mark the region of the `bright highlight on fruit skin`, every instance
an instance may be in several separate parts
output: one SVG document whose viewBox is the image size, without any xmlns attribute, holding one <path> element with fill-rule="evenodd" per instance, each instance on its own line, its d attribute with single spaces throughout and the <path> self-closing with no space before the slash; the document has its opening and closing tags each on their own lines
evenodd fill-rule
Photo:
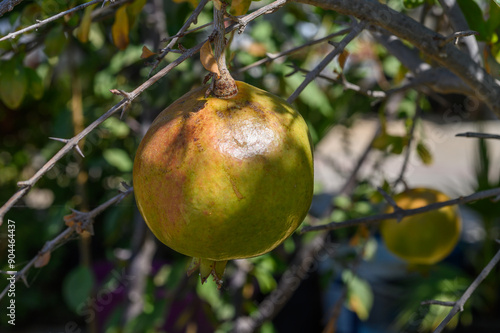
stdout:
<svg viewBox="0 0 500 333">
<path fill-rule="evenodd" d="M 287 102 L 276 96 L 242 82 L 236 82 L 239 93 L 230 99 L 205 96 L 206 87 L 201 87 L 186 94 L 166 109 L 156 118 L 140 144 L 135 158 L 133 173 L 134 191 L 138 207 L 149 227 L 159 240 L 176 251 L 195 258 L 188 271 L 193 272 L 199 265 L 203 282 L 211 274 L 220 285 L 227 260 L 257 256 L 269 252 L 280 244 L 297 229 L 307 214 L 312 200 L 313 188 L 313 157 L 312 146 L 307 126 L 302 117 Z"/>
<path fill-rule="evenodd" d="M 454 205 L 420 214 L 405 217 L 399 223 L 394 219 L 382 221 L 380 227 L 381 234 L 388 249 L 394 254 L 411 264 L 424 265 L 432 265 L 444 259 L 452 252 L 459 240 L 461 231 L 461 219 L 459 215 L 458 206 Z M 404 191 L 394 197 L 396 204 L 403 209 L 414 209 L 426 206 L 433 203 L 451 200 L 448 196 L 441 192 L 426 188 L 416 188 Z M 384 213 L 390 213 L 394 211 L 393 207 L 388 207 Z"/>
</svg>

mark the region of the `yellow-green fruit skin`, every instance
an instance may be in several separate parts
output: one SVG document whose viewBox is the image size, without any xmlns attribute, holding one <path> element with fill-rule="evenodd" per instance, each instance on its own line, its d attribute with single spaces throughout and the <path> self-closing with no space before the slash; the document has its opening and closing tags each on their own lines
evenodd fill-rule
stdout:
<svg viewBox="0 0 500 333">
<path fill-rule="evenodd" d="M 133 176 L 134 193 L 138 207 L 148 226 L 159 240 L 176 251 L 189 256 L 218 261 L 257 256 L 272 250 L 293 233 L 306 216 L 311 203 L 313 191 L 313 155 L 310 137 L 307 126 L 300 114 L 281 98 L 242 82 L 237 82 L 239 93 L 231 99 L 221 99 L 214 97 L 205 97 L 206 87 L 201 87 L 186 94 L 159 114 L 139 145 L 134 161 Z"/>
<path fill-rule="evenodd" d="M 381 234 L 388 249 L 393 253 L 411 264 L 426 265 L 432 265 L 442 260 L 449 255 L 458 243 L 461 231 L 461 221 L 457 206 L 453 205 L 415 215 L 405 217 L 399 223 L 394 219 L 382 221 L 380 227 Z M 416 188 L 402 192 L 394 197 L 396 204 L 403 209 L 416 209 L 433 203 L 451 200 L 448 196 L 441 192 L 432 189 L 422 188 Z M 385 213 L 391 213 L 395 210 L 389 206 Z"/>
</svg>

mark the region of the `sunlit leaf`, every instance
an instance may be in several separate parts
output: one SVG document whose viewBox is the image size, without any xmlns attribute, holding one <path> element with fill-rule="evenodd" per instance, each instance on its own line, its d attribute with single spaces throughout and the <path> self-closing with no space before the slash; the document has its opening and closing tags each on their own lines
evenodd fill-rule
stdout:
<svg viewBox="0 0 500 333">
<path fill-rule="evenodd" d="M 231 14 L 235 16 L 237 16 L 242 15 L 247 13 L 249 8 L 252 1 L 253 0 L 233 0 L 231 4 L 230 13 Z"/>
<path fill-rule="evenodd" d="M 416 150 L 418 155 L 420 159 L 425 165 L 429 165 L 433 163 L 433 159 L 432 155 L 430 151 L 424 143 L 420 142 L 417 145 Z"/>
<path fill-rule="evenodd" d="M 370 286 L 368 282 L 355 275 L 349 270 L 345 270 L 342 274 L 342 279 L 347 286 L 347 307 L 352 311 L 356 313 L 359 319 L 364 321 L 368 319 L 373 303 L 373 293 Z"/>
<path fill-rule="evenodd" d="M 78 266 L 69 273 L 66 277 L 63 283 L 63 295 L 66 302 L 71 309 L 76 312 L 83 307 L 90 296 L 94 283 L 94 275 L 88 267 L 84 266 Z"/>
<path fill-rule="evenodd" d="M 113 40 L 115 45 L 118 49 L 122 50 L 126 49 L 129 43 L 129 21 L 126 9 L 127 5 L 124 5 L 117 10 L 115 16 L 115 21 L 112 27 L 112 32 Z"/>
<path fill-rule="evenodd" d="M 92 22 L 92 18 L 91 15 L 93 10 L 96 6 L 97 5 L 93 5 L 86 8 L 85 9 L 82 19 L 76 33 L 77 37 L 80 42 L 84 43 L 88 42 L 89 36 L 90 26 Z"/>
<path fill-rule="evenodd" d="M 200 60 L 205 69 L 209 71 L 218 75 L 220 75 L 218 67 L 214 56 L 213 53 L 211 45 L 209 41 L 207 41 L 202 47 L 200 51 Z"/>
<path fill-rule="evenodd" d="M 350 55 L 348 51 L 344 50 L 343 50 L 341 54 L 339 55 L 338 60 L 339 65 L 342 70 L 344 70 L 345 62 L 346 64 L 347 59 L 349 56 Z"/>
<path fill-rule="evenodd" d="M 403 0 L 403 3 L 405 7 L 411 9 L 416 8 L 422 5 L 427 1 L 425 0 Z"/>
<path fill-rule="evenodd" d="M 117 168 L 123 172 L 130 172 L 132 169 L 133 163 L 128 153 L 121 149 L 115 148 L 111 148 L 104 151 L 103 154 L 104 159 L 111 165 Z"/>
<path fill-rule="evenodd" d="M 145 46 L 143 46 L 142 50 L 141 59 L 145 59 L 155 55 L 157 55 L 157 53 L 153 52 L 148 48 Z"/>
<path fill-rule="evenodd" d="M 193 7 L 196 7 L 198 5 L 199 1 L 200 0 L 172 0 L 176 3 L 182 3 L 186 2 L 190 3 Z"/>
</svg>

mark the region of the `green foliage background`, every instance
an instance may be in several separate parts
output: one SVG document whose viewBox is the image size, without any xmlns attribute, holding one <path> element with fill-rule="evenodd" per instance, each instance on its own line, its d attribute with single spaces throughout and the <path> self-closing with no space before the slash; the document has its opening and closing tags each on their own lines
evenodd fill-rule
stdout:
<svg viewBox="0 0 500 333">
<path fill-rule="evenodd" d="M 50 141 L 49 137 L 70 138 L 101 115 L 120 100 L 109 89 L 132 90 L 149 77 L 153 58 L 141 59 L 143 45 L 154 52 L 167 44 L 160 39 L 176 34 L 193 10 L 193 3 L 163 1 L 160 15 L 155 7 L 159 1 L 126 1 L 129 44 L 120 50 L 111 30 L 117 19 L 115 9 L 95 7 L 68 15 L 35 31 L 0 43 L 0 202 L 5 203 L 17 189 L 16 182 L 30 177 L 62 147 L 62 142 Z M 94 236 L 86 243 L 75 239 L 52 253 L 49 263 L 41 269 L 33 269 L 28 275 L 29 289 L 19 282 L 16 286 L 17 319 L 19 326 L 31 331 L 58 329 L 72 322 L 82 328 L 87 326 L 88 314 L 81 307 L 90 297 L 109 296 L 111 306 L 99 314 L 98 330 L 109 332 L 160 332 L 170 319 L 175 332 L 181 331 L 194 321 L 210 330 L 229 331 L 234 317 L 255 311 L 260 300 L 272 291 L 299 248 L 310 240 L 310 235 L 292 237 L 274 253 L 249 260 L 248 274 L 241 290 L 217 291 L 214 285 L 200 286 L 196 277 L 185 278 L 187 259 L 159 244 L 152 271 L 147 277 L 143 312 L 123 326 L 125 295 L 124 270 L 137 249 L 134 238 L 142 223 L 132 195 L 96 218 Z M 16 221 L 16 259 L 20 268 L 38 252 L 46 241 L 53 238 L 65 228 L 63 217 L 71 213 L 71 209 L 90 210 L 114 196 L 121 187 L 121 182 L 131 183 L 133 158 L 142 134 L 157 114 L 172 102 L 202 82 L 206 72 L 196 56 L 180 65 L 134 101 L 121 120 L 115 116 L 107 120 L 82 142 L 83 159 L 75 151 L 61 159 L 5 217 Z M 241 35 L 234 36 L 228 58 L 234 72 L 270 54 L 274 54 L 344 28 L 350 19 L 325 10 L 291 2 L 276 12 L 253 21 Z M 335 124 L 349 126 L 362 116 L 379 117 L 384 121 L 383 104 L 328 80 L 317 79 L 306 88 L 295 104 L 308 123 L 314 142 L 319 142 Z M 358 39 L 347 47 L 351 61 L 345 66 L 336 60 L 327 68 L 332 77 L 341 72 L 351 82 L 373 89 L 383 90 L 399 85 L 407 70 L 382 47 L 365 39 Z M 332 47 L 323 43 L 308 47 L 296 53 L 234 75 L 238 79 L 286 98 L 301 84 L 304 74 L 295 68 L 312 69 Z M 432 280 L 412 281 L 412 287 L 423 291 L 414 296 L 397 318 L 401 326 L 408 325 L 408 317 L 423 295 L 433 298 L 442 294 L 451 299 L 463 291 L 491 256 L 486 256 L 475 265 L 470 264 L 466 272 L 456 268 L 441 268 L 432 273 Z M 497 68 L 500 51 L 498 40 L 500 9 L 490 1 L 459 1 L 473 30 L 481 32 L 479 39 L 489 46 L 488 61 Z M 0 19 L 0 35 L 25 27 L 79 4 L 84 1 L 36 0 L 25 1 Z M 331 207 L 338 207 L 331 219 L 337 221 L 376 213 L 380 207 L 372 202 L 376 191 L 372 184 L 362 182 L 350 198 L 337 197 Z M 358 296 L 363 306 L 353 309 L 361 319 L 367 319 L 373 296 L 369 285 L 345 268 L 354 253 L 348 252 L 338 260 L 343 263 L 320 274 L 325 290 L 330 277 L 341 272 L 350 296 Z M 500 309 L 498 301 L 498 269 L 467 306 L 462 325 L 470 323 L 473 314 L 487 317 Z M 395 118 L 408 120 L 408 131 L 418 102 L 428 115 L 439 112 L 431 108 L 432 101 L 409 90 L 406 94 Z M 384 131 L 374 147 L 390 154 L 402 154 L 407 144 L 408 138 L 391 136 Z M 482 202 L 471 206 L 484 215 L 491 228 L 498 228 L 498 205 Z M 483 175 L 488 165 L 487 152 L 478 157 L 478 190 L 494 187 Z M 409 8 L 432 5 L 434 1 L 387 1 L 390 6 L 400 11 L 411 13 Z M 185 49 L 196 45 L 212 31 L 208 28 L 182 37 L 181 42 Z M 433 310 L 418 321 L 421 329 L 426 330 L 444 315 Z M 336 241 L 347 242 L 359 236 L 359 231 L 343 230 L 333 236 Z M 211 2 L 200 15 L 197 26 L 212 21 Z M 417 148 L 423 161 L 432 162 L 429 151 L 421 142 Z M 1 229 L 0 258 L 6 258 L 5 229 Z M 378 63 L 382 73 L 374 74 L 365 63 Z M 173 312 L 172 307 L 182 307 L 175 319 L 165 315 Z M 171 52 L 159 68 L 179 56 Z M 230 276 L 239 268 L 230 264 L 225 275 Z M 85 18 L 93 12 L 98 13 L 87 27 Z M 267 323 L 261 331 L 274 332 L 273 324 Z M 492 241 L 486 248 L 484 254 L 491 254 L 494 248 Z M 166 31 L 161 31 L 162 14 L 166 21 Z M 193 300 L 191 305 L 181 305 L 183 299 Z M 353 251 L 360 251 L 361 245 L 354 242 Z M 6 316 L 1 316 L 0 323 L 6 327 Z M 269 2 L 263 0 L 252 5 L 259 6 Z M 443 283 L 446 288 L 435 288 Z"/>
</svg>

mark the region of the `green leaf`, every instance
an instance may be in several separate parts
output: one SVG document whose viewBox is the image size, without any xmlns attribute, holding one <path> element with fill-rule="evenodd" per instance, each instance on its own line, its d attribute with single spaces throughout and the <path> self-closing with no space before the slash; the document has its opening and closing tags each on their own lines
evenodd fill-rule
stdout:
<svg viewBox="0 0 500 333">
<path fill-rule="evenodd" d="M 458 3 L 461 9 L 464 14 L 470 29 L 478 32 L 480 36 L 477 36 L 477 39 L 482 41 L 487 40 L 488 36 L 488 32 L 486 28 L 486 24 L 484 18 L 482 10 L 476 2 L 472 0 L 457 0 Z"/>
<path fill-rule="evenodd" d="M 9 109 L 17 109 L 21 104 L 27 91 L 28 81 L 26 70 L 20 61 L 13 57 L 11 60 L 0 62 L 0 99 Z"/>
<path fill-rule="evenodd" d="M 84 266 L 78 266 L 69 273 L 66 277 L 63 282 L 63 296 L 65 300 L 68 305 L 73 311 L 77 312 L 82 309 L 90 295 L 95 282 L 94 275 L 88 267 Z"/>
<path fill-rule="evenodd" d="M 30 68 L 26 68 L 26 72 L 29 84 L 28 89 L 29 94 L 36 100 L 37 100 L 41 99 L 44 93 L 44 87 L 42 78 L 40 77 L 36 71 Z"/>
<path fill-rule="evenodd" d="M 236 16 L 242 15 L 247 13 L 249 8 L 252 1 L 253 0 L 233 0 L 231 4 L 230 14 Z"/>
<path fill-rule="evenodd" d="M 104 159 L 111 165 L 117 168 L 123 172 L 130 172 L 133 166 L 133 162 L 128 153 L 121 149 L 117 148 L 109 148 L 104 151 L 103 154 Z"/>
<path fill-rule="evenodd" d="M 94 9 L 97 5 L 93 5 L 86 8 L 85 8 L 83 16 L 79 26 L 76 30 L 77 37 L 80 42 L 84 43 L 88 42 L 89 38 L 90 27 L 92 22 L 92 18 L 91 15 Z"/>
<path fill-rule="evenodd" d="M 409 9 L 413 9 L 418 7 L 422 5 L 427 1 L 425 0 L 403 0 L 403 3 L 405 7 Z"/>
<path fill-rule="evenodd" d="M 107 129 L 115 136 L 119 138 L 125 138 L 130 133 L 130 129 L 129 126 L 115 117 L 109 117 L 102 125 L 103 127 Z"/>
<path fill-rule="evenodd" d="M 373 293 L 370 286 L 368 282 L 362 279 L 355 275 L 349 270 L 345 270 L 342 274 L 342 279 L 347 286 L 347 299 L 346 297 L 347 306 L 351 311 L 355 312 L 360 320 L 364 321 L 368 319 L 373 303 Z"/>
<path fill-rule="evenodd" d="M 62 51 L 66 45 L 68 41 L 64 34 L 63 29 L 63 25 L 59 24 L 52 28 L 45 39 L 45 47 L 44 51 L 48 58 L 58 56 Z"/>
<path fill-rule="evenodd" d="M 375 139 L 372 146 L 376 149 L 383 151 L 387 151 L 388 153 L 397 154 L 402 154 L 403 149 L 406 145 L 408 140 L 406 137 L 390 135 L 386 133 L 383 133 Z"/>
<path fill-rule="evenodd" d="M 431 153 L 427 147 L 426 145 L 421 142 L 419 142 L 416 147 L 417 153 L 420 159 L 425 165 L 429 165 L 433 163 L 433 158 Z"/>
</svg>

